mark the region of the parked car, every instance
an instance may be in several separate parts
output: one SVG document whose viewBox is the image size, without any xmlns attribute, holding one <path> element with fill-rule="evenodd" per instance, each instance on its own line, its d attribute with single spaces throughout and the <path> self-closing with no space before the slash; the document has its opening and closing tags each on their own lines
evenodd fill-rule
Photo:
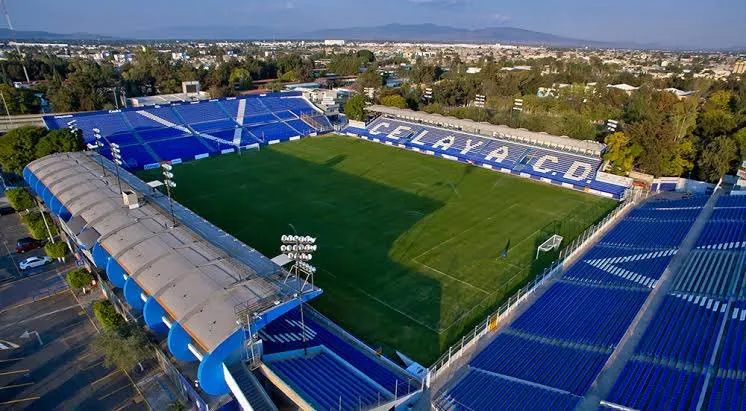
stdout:
<svg viewBox="0 0 746 411">
<path fill-rule="evenodd" d="M 23 253 L 39 248 L 43 246 L 43 242 L 32 238 L 26 237 L 27 238 L 22 238 L 17 241 L 16 245 L 15 252 L 19 254 Z"/>
<path fill-rule="evenodd" d="M 40 257 L 30 257 L 24 260 L 19 263 L 19 268 L 23 270 L 40 267 L 47 264 L 52 262 L 54 260 L 50 257 L 46 256 Z"/>
<path fill-rule="evenodd" d="M 0 216 L 9 215 L 15 213 L 15 211 L 12 207 L 8 206 L 0 206 Z"/>
</svg>

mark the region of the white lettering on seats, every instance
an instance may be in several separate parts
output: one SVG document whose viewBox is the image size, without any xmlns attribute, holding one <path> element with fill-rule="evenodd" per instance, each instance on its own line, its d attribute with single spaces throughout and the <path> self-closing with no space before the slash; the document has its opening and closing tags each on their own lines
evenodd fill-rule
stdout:
<svg viewBox="0 0 746 411">
<path fill-rule="evenodd" d="M 393 139 L 397 139 L 403 134 L 402 131 L 407 131 L 411 132 L 413 130 L 409 127 L 405 126 L 397 126 L 388 136 Z"/>
<path fill-rule="evenodd" d="M 455 137 L 453 136 L 448 136 L 436 142 L 433 146 L 435 148 L 441 148 L 445 150 L 449 149 L 455 142 Z"/>
<path fill-rule="evenodd" d="M 412 143 L 420 145 L 424 145 L 425 143 L 420 139 L 422 138 L 426 135 L 427 135 L 429 131 L 427 130 L 423 130 L 422 132 L 413 139 L 411 141 Z"/>
<path fill-rule="evenodd" d="M 592 166 L 586 163 L 575 161 L 567 171 L 563 177 L 571 180 L 578 181 L 584 180 L 588 178 L 592 171 Z M 578 175 L 578 170 L 580 172 Z"/>
<path fill-rule="evenodd" d="M 471 145 L 472 141 L 471 139 L 467 139 L 465 147 L 460 153 L 460 154 L 464 155 L 466 154 L 473 149 L 483 144 L 483 142 L 481 141 L 477 141 L 476 144 Z"/>
<path fill-rule="evenodd" d="M 533 166 L 533 169 L 538 172 L 544 173 L 548 173 L 552 171 L 552 170 L 547 168 L 543 168 L 544 163 L 548 161 L 555 163 L 555 164 L 559 162 L 558 158 L 555 156 L 549 155 L 545 155 L 541 157 L 540 157 Z"/>
<path fill-rule="evenodd" d="M 390 127 L 390 124 L 386 122 L 381 122 L 379 123 L 371 129 L 369 131 L 370 134 L 379 134 L 378 129 L 382 127 Z"/>
<path fill-rule="evenodd" d="M 498 148 L 491 151 L 485 158 L 485 160 L 494 160 L 497 162 L 503 162 L 507 158 L 509 154 L 509 150 L 507 146 L 502 146 Z"/>
</svg>

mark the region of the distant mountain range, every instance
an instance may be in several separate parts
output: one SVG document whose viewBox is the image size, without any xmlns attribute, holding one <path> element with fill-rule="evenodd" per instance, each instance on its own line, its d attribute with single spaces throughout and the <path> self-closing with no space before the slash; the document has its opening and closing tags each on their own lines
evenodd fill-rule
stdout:
<svg viewBox="0 0 746 411">
<path fill-rule="evenodd" d="M 86 33 L 74 33 L 64 34 L 41 31 L 15 31 L 15 38 L 19 40 L 58 41 L 115 41 L 138 40 L 308 40 L 339 39 L 361 41 L 388 41 L 454 43 L 495 43 L 529 45 L 540 45 L 560 47 L 623 48 L 667 48 L 658 44 L 640 44 L 629 42 L 611 42 L 570 38 L 542 32 L 510 27 L 492 27 L 477 29 L 467 29 L 429 24 L 391 24 L 382 26 L 364 27 L 354 27 L 301 31 L 297 29 L 279 29 L 256 26 L 177 26 L 146 30 L 137 30 L 120 34 L 105 35 Z M 13 39 L 12 33 L 7 29 L 0 29 L 0 39 Z M 726 47 L 722 48 L 731 51 L 743 50 L 743 47 Z"/>
<path fill-rule="evenodd" d="M 72 33 L 66 34 L 54 33 L 43 31 L 15 31 L 15 33 L 6 28 L 0 28 L 0 39 L 5 40 L 13 40 L 13 39 L 26 41 L 31 40 L 42 41 L 54 41 L 58 42 L 76 40 L 99 40 L 104 41 L 111 40 L 115 40 L 116 38 L 112 36 L 84 33 Z"/>
</svg>

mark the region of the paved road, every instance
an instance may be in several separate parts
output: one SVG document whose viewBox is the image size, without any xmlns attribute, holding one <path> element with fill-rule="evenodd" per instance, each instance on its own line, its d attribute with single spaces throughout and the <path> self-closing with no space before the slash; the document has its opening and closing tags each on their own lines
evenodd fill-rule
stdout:
<svg viewBox="0 0 746 411">
<path fill-rule="evenodd" d="M 138 392 L 127 375 L 103 364 L 103 357 L 92 349 L 91 344 L 97 333 L 93 320 L 80 306 L 70 290 L 34 301 L 29 299 L 37 290 L 37 285 L 58 284 L 61 277 L 52 272 L 46 273 L 4 284 L 0 288 L 0 409 L 55 410 L 88 409 L 92 410 L 147 409 Z M 20 338 L 26 331 L 38 333 L 43 345 L 39 343 L 35 333 L 28 338 Z M 15 301 L 13 305 L 5 303 Z"/>
</svg>

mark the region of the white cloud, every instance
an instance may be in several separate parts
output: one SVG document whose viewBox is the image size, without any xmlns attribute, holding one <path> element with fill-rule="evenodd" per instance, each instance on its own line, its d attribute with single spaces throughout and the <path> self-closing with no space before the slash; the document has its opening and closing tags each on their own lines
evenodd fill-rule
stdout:
<svg viewBox="0 0 746 411">
<path fill-rule="evenodd" d="M 490 15 L 490 19 L 493 21 L 502 23 L 511 20 L 510 16 L 504 15 L 506 14 L 496 13 L 492 13 L 494 14 Z"/>
</svg>

